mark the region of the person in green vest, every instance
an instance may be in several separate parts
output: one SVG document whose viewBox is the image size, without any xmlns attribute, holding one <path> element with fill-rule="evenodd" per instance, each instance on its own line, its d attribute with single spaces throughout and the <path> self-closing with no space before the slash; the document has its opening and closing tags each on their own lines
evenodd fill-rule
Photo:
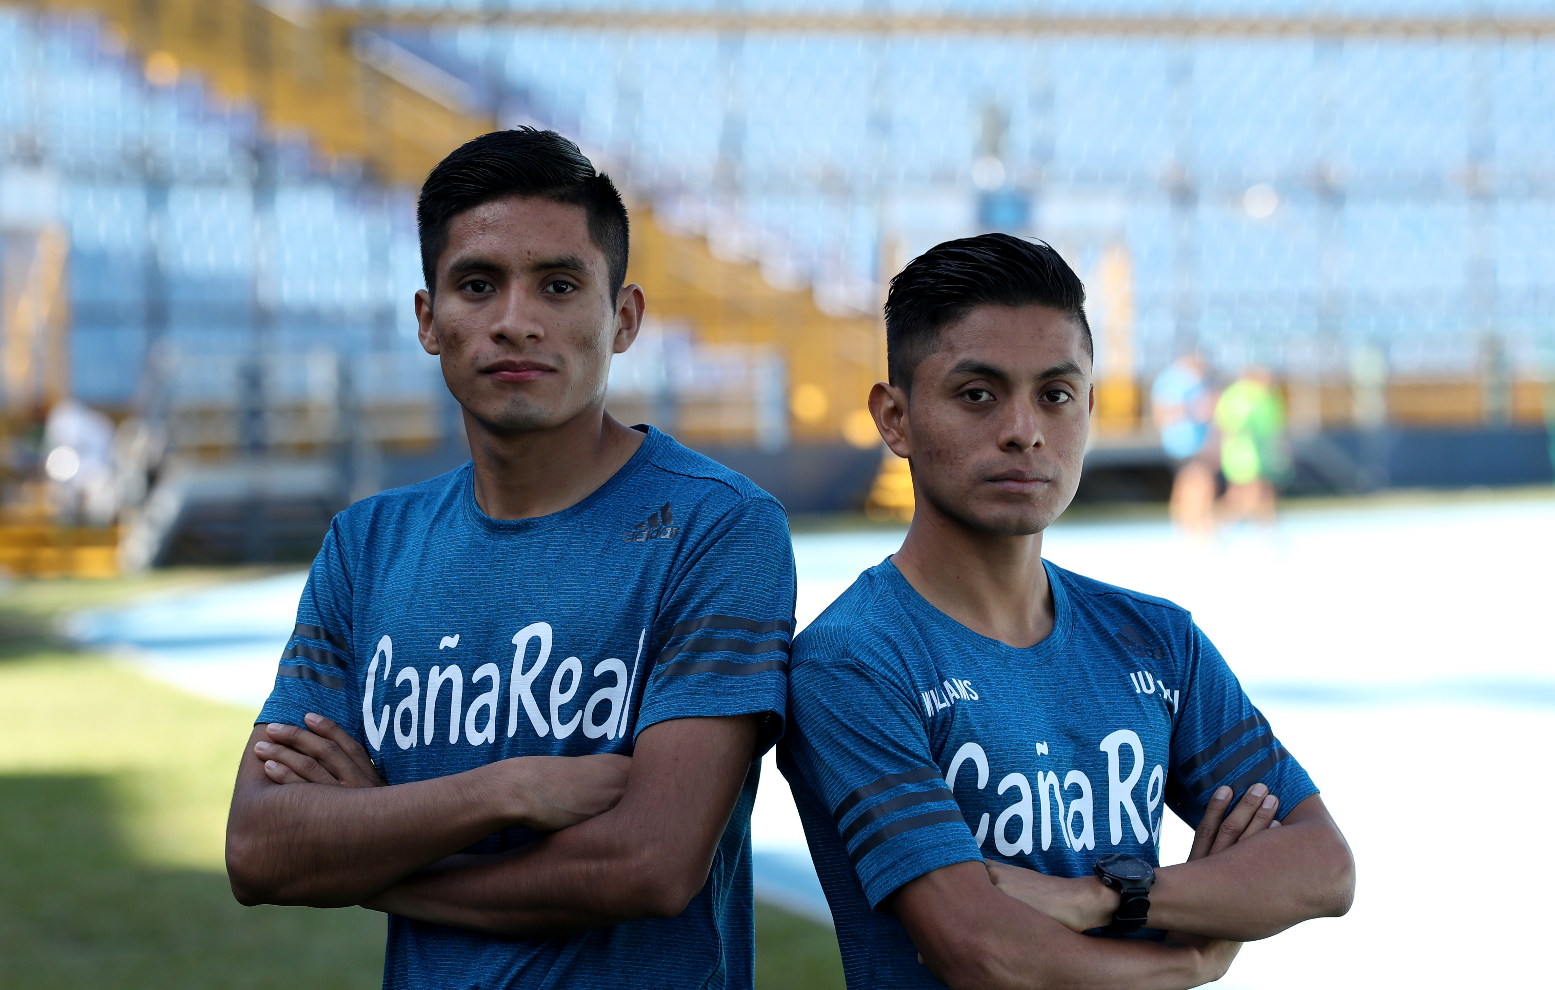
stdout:
<svg viewBox="0 0 1555 990">
<path fill-rule="evenodd" d="M 1288 474 L 1290 462 L 1285 442 L 1285 404 L 1268 368 L 1253 366 L 1245 370 L 1236 382 L 1225 389 L 1216 404 L 1214 422 L 1220 434 L 1221 469 L 1228 485 L 1223 504 L 1227 523 L 1252 518 L 1272 524 L 1276 509 L 1276 487 Z"/>
</svg>

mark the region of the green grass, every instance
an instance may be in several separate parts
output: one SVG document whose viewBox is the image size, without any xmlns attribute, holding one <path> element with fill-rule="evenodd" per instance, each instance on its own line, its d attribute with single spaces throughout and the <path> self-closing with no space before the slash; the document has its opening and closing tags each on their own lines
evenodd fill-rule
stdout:
<svg viewBox="0 0 1555 990">
<path fill-rule="evenodd" d="M 232 899 L 222 864 L 223 832 L 236 762 L 250 730 L 250 710 L 200 699 L 147 679 L 120 663 L 63 649 L 49 638 L 49 622 L 62 610 L 119 600 L 139 592 L 226 578 L 208 571 L 185 571 L 114 582 L 16 582 L 3 589 L 0 610 L 0 988 L 160 988 L 379 987 L 385 920 L 362 909 L 244 908 Z M 757 986 L 767 990 L 842 987 L 840 960 L 829 929 L 761 905 L 757 915 Z"/>
</svg>

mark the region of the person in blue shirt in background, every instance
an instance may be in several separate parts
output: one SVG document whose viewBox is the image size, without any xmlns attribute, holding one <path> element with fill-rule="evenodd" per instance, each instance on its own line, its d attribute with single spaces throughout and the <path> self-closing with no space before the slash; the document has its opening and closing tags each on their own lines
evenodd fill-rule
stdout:
<svg viewBox="0 0 1555 990">
<path fill-rule="evenodd" d="M 886 306 L 890 382 L 874 385 L 869 406 L 886 444 L 911 464 L 917 510 L 901 550 L 870 570 L 797 637 L 791 654 L 789 728 L 779 752 L 834 919 L 850 987 L 1035 987 L 1185 988 L 1222 977 L 1241 941 L 1267 937 L 1308 918 L 1345 914 L 1353 897 L 1353 857 L 1312 782 L 1245 695 L 1226 663 L 1184 610 L 1164 600 L 1091 580 L 1042 560 L 1042 532 L 1070 503 L 1079 480 L 1092 406 L 1092 351 L 1081 282 L 1053 249 L 997 233 L 943 243 L 910 263 L 893 281 Z M 1160 823 L 1168 808 L 1199 828 L 1189 863 L 1157 868 Z"/>
<path fill-rule="evenodd" d="M 1171 521 L 1186 532 L 1201 537 L 1210 535 L 1215 527 L 1214 510 L 1216 495 L 1216 444 L 1211 442 L 1210 429 L 1215 412 L 1217 397 L 1203 358 L 1196 352 L 1179 358 L 1160 372 L 1153 384 L 1150 395 L 1151 414 L 1159 430 L 1163 449 L 1175 465 L 1173 485 L 1169 505 Z"/>
<path fill-rule="evenodd" d="M 233 892 L 244 904 L 362 905 L 389 913 L 385 988 L 752 987 L 754 942 L 749 825 L 762 753 L 782 732 L 796 580 L 784 509 L 747 480 L 648 427 L 626 428 L 603 409 L 610 360 L 635 340 L 646 304 L 640 287 L 626 284 L 628 217 L 617 190 L 565 137 L 528 128 L 485 135 L 455 151 L 428 175 L 418 210 L 426 288 L 415 295 L 420 337 L 461 406 L 473 460 L 443 477 L 360 501 L 335 518 L 310 574 L 274 686 L 241 762 L 228 827 L 227 861 Z"/>
</svg>

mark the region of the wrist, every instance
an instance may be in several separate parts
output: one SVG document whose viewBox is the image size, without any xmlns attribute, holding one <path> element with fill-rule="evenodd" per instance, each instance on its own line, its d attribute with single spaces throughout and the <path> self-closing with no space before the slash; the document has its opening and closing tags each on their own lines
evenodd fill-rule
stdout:
<svg viewBox="0 0 1555 990">
<path fill-rule="evenodd" d="M 479 781 L 481 793 L 496 824 L 496 830 L 511 827 L 531 827 L 534 820 L 537 781 L 529 760 L 521 757 L 501 760 L 476 770 L 485 776 Z"/>
<path fill-rule="evenodd" d="M 1102 884 L 1097 876 L 1083 877 L 1090 892 L 1087 915 L 1091 928 L 1101 928 L 1112 924 L 1115 915 L 1121 903 L 1121 895 L 1116 891 Z"/>
</svg>

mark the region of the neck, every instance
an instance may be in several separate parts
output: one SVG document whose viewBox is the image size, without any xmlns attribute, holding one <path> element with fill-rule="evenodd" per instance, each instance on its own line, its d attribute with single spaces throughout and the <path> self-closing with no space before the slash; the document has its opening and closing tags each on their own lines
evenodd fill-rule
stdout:
<svg viewBox="0 0 1555 990">
<path fill-rule="evenodd" d="M 940 611 L 976 632 L 1016 648 L 1027 648 L 1047 638 L 1054 626 L 1054 612 L 1048 578 L 1041 559 L 1042 535 L 1004 536 L 978 531 L 944 514 L 920 496 L 909 532 L 901 549 L 891 558 L 913 588 Z"/>
<path fill-rule="evenodd" d="M 561 511 L 585 499 L 624 466 L 645 439 L 644 434 L 619 424 L 599 403 L 555 428 L 502 434 L 483 426 L 465 410 L 463 415 L 472 455 L 475 499 L 482 511 L 494 519 L 534 518 Z"/>
</svg>

